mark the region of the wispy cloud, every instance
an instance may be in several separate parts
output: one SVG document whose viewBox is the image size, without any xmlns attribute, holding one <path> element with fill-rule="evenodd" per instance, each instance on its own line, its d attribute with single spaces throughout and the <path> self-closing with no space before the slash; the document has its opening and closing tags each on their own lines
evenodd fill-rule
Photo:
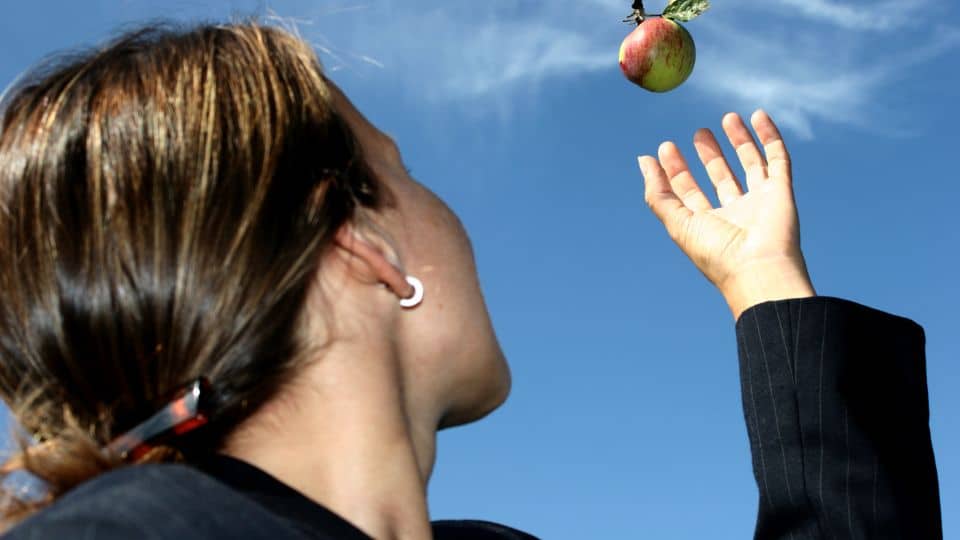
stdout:
<svg viewBox="0 0 960 540">
<path fill-rule="evenodd" d="M 515 3 L 491 1 L 473 5 L 420 1 L 416 7 L 396 1 L 389 1 L 367 11 L 363 17 L 327 18 L 335 24 L 344 21 L 344 25 L 317 37 L 315 44 L 323 54 L 328 68 L 337 70 L 358 68 L 357 61 L 362 55 L 375 60 L 406 89 L 432 100 L 499 99 L 509 92 L 535 85 L 548 78 L 574 76 L 615 66 L 610 51 L 596 33 L 584 32 L 583 15 L 589 11 L 585 6 L 559 11 L 573 16 L 566 22 L 544 8 L 518 9 L 507 5 Z"/>
<path fill-rule="evenodd" d="M 900 79 L 910 74 L 912 66 L 926 62 L 960 47 L 960 29 L 943 28 L 930 32 L 925 41 L 898 51 L 885 51 L 882 59 L 864 58 L 853 51 L 863 44 L 855 35 L 846 54 L 829 46 L 819 46 L 798 40 L 793 42 L 762 39 L 754 36 L 726 37 L 725 43 L 736 55 L 707 50 L 701 57 L 700 75 L 694 82 L 704 92 L 721 101 L 733 101 L 740 108 L 762 107 L 774 112 L 779 121 L 803 138 L 813 138 L 817 123 L 832 123 L 879 129 L 890 132 L 908 130 L 909 126 L 880 125 L 875 122 L 886 106 L 883 97 Z M 712 30 L 730 34 L 719 25 Z"/>
<path fill-rule="evenodd" d="M 866 5 L 832 0 L 775 0 L 767 6 L 776 10 L 793 10 L 798 15 L 826 24 L 834 25 L 857 31 L 884 31 L 909 25 L 914 16 L 930 8 L 931 4 L 930 0 L 913 0 L 909 2 L 894 0 L 875 2 Z"/>
<path fill-rule="evenodd" d="M 733 108 L 767 107 L 786 127 L 801 137 L 813 138 L 819 124 L 829 123 L 888 129 L 875 123 L 882 99 L 902 73 L 960 47 L 960 30 L 935 24 L 938 3 L 931 0 L 860 2 L 833 0 L 725 0 L 689 26 L 697 38 L 699 56 L 697 70 L 690 84 L 706 97 Z M 467 103 L 470 107 L 501 107 L 519 92 L 535 92 L 546 80 L 579 78 L 602 70 L 616 70 L 616 48 L 628 29 L 614 23 L 630 10 L 627 0 L 591 0 L 523 3 L 494 0 L 469 4 L 435 0 L 386 0 L 371 8 L 329 18 L 316 42 L 330 69 L 382 70 L 377 77 L 426 100 Z"/>
</svg>

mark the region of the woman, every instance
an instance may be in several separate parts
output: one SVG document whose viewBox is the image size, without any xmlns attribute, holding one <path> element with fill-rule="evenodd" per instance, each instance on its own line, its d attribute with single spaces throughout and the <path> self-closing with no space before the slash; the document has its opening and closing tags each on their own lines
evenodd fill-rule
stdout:
<svg viewBox="0 0 960 540">
<path fill-rule="evenodd" d="M 527 534 L 488 522 L 429 522 L 425 496 L 439 429 L 478 420 L 504 402 L 510 387 L 509 373 L 483 303 L 468 238 L 451 210 L 408 176 L 395 143 L 363 117 L 326 77 L 308 45 L 277 29 L 241 24 L 133 33 L 90 55 L 36 75 L 14 90 L 4 106 L 0 146 L 0 258 L 15 262 L 0 269 L 0 389 L 23 426 L 38 441 L 6 464 L 5 472 L 24 470 L 46 481 L 48 496 L 13 492 L 7 515 L 11 538 L 530 538 Z M 753 122 L 768 154 L 765 162 L 739 116 L 726 117 L 724 127 L 746 166 L 750 193 L 743 195 L 710 133 L 698 133 L 698 148 L 725 206 L 712 211 L 673 145 L 663 146 L 659 161 L 643 158 L 649 203 L 679 244 L 726 296 L 736 317 L 766 301 L 814 295 L 801 256 L 786 153 L 772 120 L 760 113 Z M 774 516 L 810 517 L 818 508 L 779 508 Z M 772 538 L 794 530 L 781 527 L 762 534 Z M 833 522 L 815 517 L 790 527 Z M 752 440 L 768 434 L 751 426 Z"/>
</svg>

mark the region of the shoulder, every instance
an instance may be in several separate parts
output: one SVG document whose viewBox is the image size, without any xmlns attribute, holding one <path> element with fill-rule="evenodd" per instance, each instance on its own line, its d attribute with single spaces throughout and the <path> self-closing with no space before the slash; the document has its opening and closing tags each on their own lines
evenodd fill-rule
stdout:
<svg viewBox="0 0 960 540">
<path fill-rule="evenodd" d="M 535 536 L 497 523 L 474 520 L 439 520 L 432 522 L 433 536 L 437 540 L 538 540 Z"/>
<path fill-rule="evenodd" d="M 100 476 L 72 490 L 51 506 L 25 520 L 9 531 L 3 538 L 10 540 L 22 540 L 48 538 L 74 538 L 88 540 L 104 540 L 138 538 L 157 540 L 189 538 L 221 538 L 241 534 L 246 538 L 300 538 L 298 533 L 253 501 L 216 480 L 189 466 L 169 464 L 130 466 Z M 283 534 L 284 529 L 290 530 L 288 535 Z"/>
</svg>

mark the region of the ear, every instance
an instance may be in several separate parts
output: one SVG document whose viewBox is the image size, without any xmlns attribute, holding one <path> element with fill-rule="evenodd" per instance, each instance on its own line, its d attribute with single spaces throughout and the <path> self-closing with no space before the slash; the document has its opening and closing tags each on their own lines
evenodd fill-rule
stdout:
<svg viewBox="0 0 960 540">
<path fill-rule="evenodd" d="M 415 289 L 406 281 L 406 274 L 396 265 L 392 263 L 384 247 L 378 247 L 375 243 L 361 235 L 352 224 L 346 224 L 339 229 L 335 237 L 335 243 L 337 247 L 345 252 L 354 261 L 361 264 L 373 279 L 383 284 L 401 299 L 410 298 L 413 294 Z"/>
</svg>

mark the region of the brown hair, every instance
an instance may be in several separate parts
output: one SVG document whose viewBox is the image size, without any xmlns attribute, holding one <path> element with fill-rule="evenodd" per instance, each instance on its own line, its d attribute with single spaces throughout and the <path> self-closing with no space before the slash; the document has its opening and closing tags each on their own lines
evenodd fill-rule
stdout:
<svg viewBox="0 0 960 540">
<path fill-rule="evenodd" d="M 379 194 L 350 129 L 332 106 L 332 92 L 310 47 L 284 30 L 245 23 L 191 28 L 155 27 L 128 34 L 81 58 L 37 71 L 9 93 L 0 120 L 0 339 L 0 391 L 24 429 L 39 442 L 10 459 L 2 471 L 26 470 L 45 482 L 47 496 L 41 500 L 12 497 L 3 516 L 45 504 L 73 486 L 121 463 L 101 450 L 111 437 L 131 428 L 162 406 L 161 398 L 193 378 L 206 375 L 217 389 L 222 420 L 205 430 L 202 447 L 215 450 L 229 430 L 277 392 L 303 355 L 297 332 L 306 296 L 321 258 L 338 228 L 353 218 L 356 208 L 377 206 Z M 146 460 L 163 460 L 180 452 L 153 452 Z"/>
</svg>

